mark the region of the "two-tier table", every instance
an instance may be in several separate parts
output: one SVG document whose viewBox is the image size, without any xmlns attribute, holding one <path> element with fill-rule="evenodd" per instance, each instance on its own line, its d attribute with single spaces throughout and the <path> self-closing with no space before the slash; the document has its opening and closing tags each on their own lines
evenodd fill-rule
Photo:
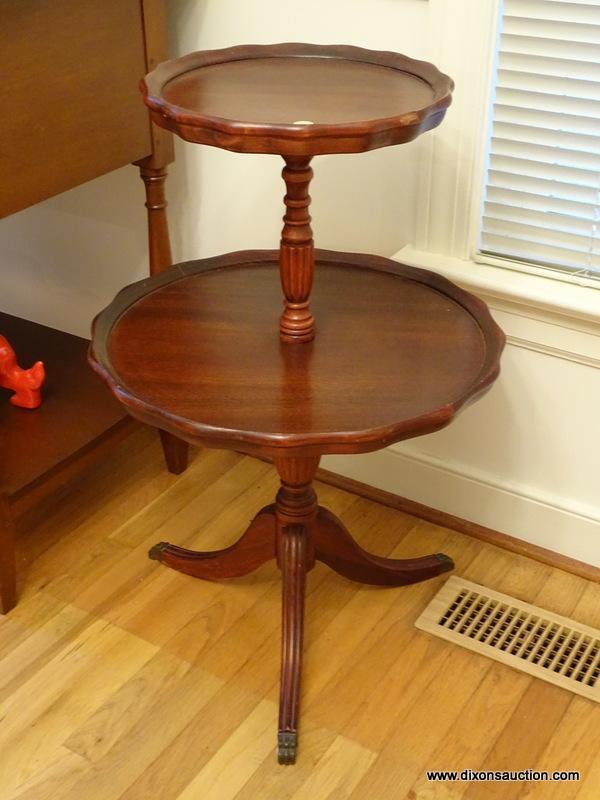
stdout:
<svg viewBox="0 0 600 800">
<path fill-rule="evenodd" d="M 241 152 L 282 154 L 286 187 L 284 227 L 279 251 L 249 251 L 184 263 L 124 289 L 96 320 L 90 361 L 131 415 L 195 444 L 233 449 L 274 460 L 282 482 L 274 503 L 262 509 L 236 544 L 218 552 L 197 552 L 159 542 L 149 554 L 170 567 L 199 578 L 220 579 L 244 575 L 275 557 L 283 577 L 281 680 L 278 756 L 280 763 L 293 763 L 296 756 L 306 574 L 318 559 L 346 577 L 363 583 L 393 586 L 425 580 L 454 567 L 448 555 L 436 554 L 405 560 L 386 559 L 363 551 L 335 515 L 319 505 L 312 484 L 322 454 L 366 452 L 445 427 L 461 407 L 487 389 L 497 376 L 504 337 L 483 303 L 438 275 L 373 256 L 314 250 L 308 210 L 312 156 L 328 153 L 353 153 L 409 141 L 440 123 L 451 100 L 452 81 L 432 65 L 397 54 L 350 47 L 291 44 L 241 47 L 197 53 L 160 65 L 142 84 L 154 121 L 190 141 Z"/>
</svg>

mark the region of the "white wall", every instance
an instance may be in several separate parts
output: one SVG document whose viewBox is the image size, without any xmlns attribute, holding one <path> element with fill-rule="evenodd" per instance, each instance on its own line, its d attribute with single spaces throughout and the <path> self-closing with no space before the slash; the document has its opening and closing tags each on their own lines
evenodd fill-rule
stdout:
<svg viewBox="0 0 600 800">
<path fill-rule="evenodd" d="M 440 129 L 412 144 L 366 154 L 316 158 L 312 191 L 314 226 L 318 246 L 391 255 L 410 242 L 414 247 L 399 254 L 402 259 L 441 271 L 486 298 L 509 337 L 501 378 L 485 398 L 465 411 L 449 429 L 366 456 L 325 458 L 325 465 L 349 476 L 600 566 L 599 454 L 600 342 L 599 312 L 588 294 L 573 298 L 573 307 L 589 309 L 578 316 L 560 310 L 570 291 L 547 289 L 548 280 L 527 287 L 527 302 L 513 273 L 503 271 L 491 281 L 470 259 L 471 212 L 485 110 L 494 3 L 475 0 L 305 0 L 301 3 L 270 0 L 168 0 L 173 56 L 194 49 L 226 46 L 242 42 L 328 41 L 399 50 L 434 61 L 457 80 L 456 100 Z M 0 222 L 0 306 L 4 310 L 85 335 L 91 318 L 122 286 L 146 273 L 144 191 L 131 166 Z M 283 190 L 277 157 L 239 155 L 178 142 L 169 190 L 175 258 L 184 259 L 249 247 L 275 247 L 279 237 Z"/>
<path fill-rule="evenodd" d="M 417 194 L 419 200 L 412 247 L 402 248 L 397 259 L 440 272 L 485 299 L 509 340 L 503 358 L 501 376 L 488 395 L 464 411 L 448 429 L 365 456 L 329 457 L 325 465 L 338 472 L 596 566 L 600 563 L 600 291 L 474 262 L 473 255 L 485 133 L 497 1 L 482 4 L 480 0 L 428 0 L 428 58 L 453 77 L 456 83 L 453 106 L 435 135 L 423 140 Z"/>
<path fill-rule="evenodd" d="M 94 315 L 109 302 L 120 287 L 144 276 L 148 272 L 146 229 L 143 186 L 136 168 L 129 166 L 11 216 L 0 220 L 0 307 L 2 311 L 83 336 L 89 336 L 90 323 Z"/>
</svg>

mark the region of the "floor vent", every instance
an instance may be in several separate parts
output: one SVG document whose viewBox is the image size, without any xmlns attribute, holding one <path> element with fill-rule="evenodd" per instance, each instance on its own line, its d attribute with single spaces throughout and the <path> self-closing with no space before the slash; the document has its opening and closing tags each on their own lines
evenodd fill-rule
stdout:
<svg viewBox="0 0 600 800">
<path fill-rule="evenodd" d="M 418 628 L 600 703 L 600 631 L 453 575 L 444 585 L 415 623 Z"/>
</svg>

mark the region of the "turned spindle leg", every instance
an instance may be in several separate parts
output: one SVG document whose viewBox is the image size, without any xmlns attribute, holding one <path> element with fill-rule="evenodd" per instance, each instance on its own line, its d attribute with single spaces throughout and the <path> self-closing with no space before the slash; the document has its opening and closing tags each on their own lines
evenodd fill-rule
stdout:
<svg viewBox="0 0 600 800">
<path fill-rule="evenodd" d="M 166 212 L 167 202 L 165 196 L 164 185 L 167 175 L 166 167 L 157 168 L 146 166 L 140 163 L 140 174 L 145 186 L 148 223 L 148 238 L 150 271 L 152 275 L 161 271 L 172 265 L 172 259 L 167 216 Z M 163 451 L 168 470 L 174 474 L 181 474 L 187 468 L 189 453 L 189 445 L 171 434 L 161 430 L 160 434 Z"/>
<path fill-rule="evenodd" d="M 284 311 L 280 320 L 280 338 L 286 342 L 310 342 L 314 337 L 315 322 L 309 307 L 309 298 L 312 286 L 314 267 L 314 247 L 309 213 L 310 197 L 308 191 L 313 172 L 310 166 L 311 157 L 284 157 L 286 164 L 282 173 L 286 186 L 284 226 L 280 246 L 280 274 L 282 287 L 285 296 Z"/>
<path fill-rule="evenodd" d="M 278 733 L 278 760 L 280 764 L 295 764 L 297 748 L 303 636 L 306 573 L 314 566 L 314 549 L 312 545 L 312 531 L 318 507 L 316 495 L 312 487 L 312 480 L 320 462 L 318 458 L 279 459 L 275 462 L 281 478 L 281 486 L 276 499 L 277 534 L 277 559 L 282 575 L 282 629 L 279 720 Z"/>
<path fill-rule="evenodd" d="M 167 167 L 157 168 L 140 166 L 140 175 L 144 183 L 146 194 L 146 200 L 145 205 L 147 209 L 150 274 L 155 274 L 164 270 L 172 265 L 172 259 L 167 216 L 166 212 L 167 204 L 164 187 L 167 174 Z"/>
</svg>

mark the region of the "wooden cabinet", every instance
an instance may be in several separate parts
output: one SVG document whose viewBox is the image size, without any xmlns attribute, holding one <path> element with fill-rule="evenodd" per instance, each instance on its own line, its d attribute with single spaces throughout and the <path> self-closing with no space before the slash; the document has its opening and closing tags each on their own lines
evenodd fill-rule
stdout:
<svg viewBox="0 0 600 800">
<path fill-rule="evenodd" d="M 0 217 L 6 216 L 131 162 L 139 164 L 147 193 L 151 266 L 153 273 L 169 265 L 170 256 L 163 189 L 166 165 L 173 159 L 171 135 L 152 126 L 138 88 L 141 77 L 167 56 L 164 0 L 0 0 L 0 106 L 3 112 L 0 139 Z M 129 423 L 121 408 L 88 369 L 85 359 L 87 341 L 0 313 L 0 331 L 9 338 L 24 366 L 39 358 L 45 361 L 48 373 L 47 402 L 35 413 L 14 408 L 7 403 L 10 392 L 0 389 L 0 610 L 6 613 L 15 603 L 14 514 L 82 463 L 104 443 L 120 435 Z"/>
</svg>

